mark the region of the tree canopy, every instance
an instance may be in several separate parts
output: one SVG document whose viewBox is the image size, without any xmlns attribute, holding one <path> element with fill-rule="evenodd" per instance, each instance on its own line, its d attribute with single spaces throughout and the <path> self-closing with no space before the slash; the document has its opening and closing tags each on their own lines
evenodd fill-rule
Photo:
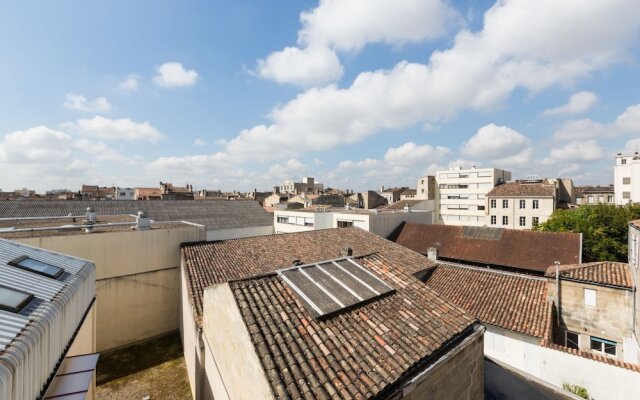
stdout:
<svg viewBox="0 0 640 400">
<path fill-rule="evenodd" d="M 574 232 L 583 234 L 583 258 L 584 262 L 597 261 L 617 261 L 628 262 L 628 223 L 633 220 L 640 219 L 640 205 L 633 204 L 622 207 L 600 204 L 591 206 L 587 205 L 572 209 L 564 209 L 558 210 L 545 222 L 534 228 L 541 231 L 560 232 Z"/>
</svg>

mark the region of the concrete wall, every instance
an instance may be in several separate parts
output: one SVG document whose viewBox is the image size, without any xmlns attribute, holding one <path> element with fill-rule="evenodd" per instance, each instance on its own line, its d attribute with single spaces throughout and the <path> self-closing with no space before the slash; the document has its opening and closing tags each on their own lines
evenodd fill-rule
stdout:
<svg viewBox="0 0 640 400">
<path fill-rule="evenodd" d="M 125 346 L 173 331 L 179 328 L 178 306 L 180 299 L 179 273 L 180 257 L 180 243 L 205 240 L 206 233 L 203 226 L 184 225 L 184 227 L 143 231 L 125 231 L 19 239 L 20 242 L 86 259 L 92 260 L 96 266 L 96 329 L 97 351 L 101 352 Z"/>
<path fill-rule="evenodd" d="M 201 361 L 199 343 L 199 335 L 198 328 L 194 319 L 193 311 L 189 299 L 189 294 L 184 273 L 184 268 L 181 266 L 181 290 L 180 313 L 180 332 L 182 340 L 184 355 L 188 378 L 190 385 L 193 398 L 198 400 L 197 393 L 197 382 L 201 382 L 202 370 L 200 362 Z"/>
<path fill-rule="evenodd" d="M 485 355 L 502 362 L 514 368 L 559 388 L 565 383 L 581 386 L 587 389 L 591 398 L 595 400 L 624 399 L 634 399 L 640 391 L 640 373 L 605 363 L 537 345 L 535 338 L 488 325 L 485 335 Z"/>
<path fill-rule="evenodd" d="M 433 212 L 409 212 L 409 213 L 401 211 L 402 212 L 388 213 L 380 213 L 371 215 L 369 222 L 369 231 L 385 238 L 389 236 L 402 222 L 407 222 L 423 224 L 429 224 L 433 223 Z"/>
<path fill-rule="evenodd" d="M 206 288 L 204 295 L 204 303 L 203 340 L 205 344 L 205 380 L 208 384 L 212 398 L 219 399 L 269 399 L 274 398 L 260 361 L 256 353 L 232 292 L 227 284 L 221 284 Z"/>
<path fill-rule="evenodd" d="M 445 359 L 430 370 L 425 380 L 416 385 L 410 393 L 405 392 L 403 398 L 413 400 L 429 399 L 434 400 L 447 400 L 482 399 L 484 395 L 483 334 L 478 334 L 469 342 L 465 346 L 454 351 L 455 354 L 447 354 Z"/>
<path fill-rule="evenodd" d="M 633 335 L 636 356 L 640 364 L 640 290 L 637 289 L 640 284 L 640 230 L 633 225 L 630 224 L 629 229 L 629 243 L 628 247 L 629 251 L 628 259 L 635 287 L 634 307 L 635 313 L 633 319 L 634 330 Z M 627 349 L 626 353 L 628 355 L 634 351 L 631 349 Z"/>
<path fill-rule="evenodd" d="M 561 319 L 567 330 L 576 333 L 580 334 L 580 348 L 589 352 L 590 346 L 590 336 L 616 341 L 616 358 L 620 360 L 626 360 L 624 341 L 632 338 L 633 330 L 634 302 L 634 292 L 626 290 L 561 280 L 560 306 L 561 312 Z M 585 305 L 584 293 L 585 289 L 596 290 L 596 307 Z M 556 296 L 556 287 L 555 280 L 549 279 L 548 284 L 549 296 Z M 630 362 L 637 362 L 637 357 L 633 357 Z M 564 338 L 564 328 L 559 334 Z"/>
<path fill-rule="evenodd" d="M 241 228 L 219 230 L 208 230 L 206 236 L 206 240 L 209 241 L 223 240 L 258 236 L 269 235 L 274 233 L 274 227 L 271 225 L 262 226 Z"/>
</svg>

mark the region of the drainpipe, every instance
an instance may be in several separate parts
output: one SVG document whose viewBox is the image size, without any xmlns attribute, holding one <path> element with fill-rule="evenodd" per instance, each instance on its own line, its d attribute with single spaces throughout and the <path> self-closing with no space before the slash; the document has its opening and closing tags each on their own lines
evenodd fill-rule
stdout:
<svg viewBox="0 0 640 400">
<path fill-rule="evenodd" d="M 554 265 L 555 263 L 556 279 L 556 293 L 557 309 L 558 307 L 557 314 L 557 322 L 558 328 L 560 325 L 561 314 L 560 291 L 560 277 L 559 270 L 560 262 L 555 260 Z"/>
</svg>

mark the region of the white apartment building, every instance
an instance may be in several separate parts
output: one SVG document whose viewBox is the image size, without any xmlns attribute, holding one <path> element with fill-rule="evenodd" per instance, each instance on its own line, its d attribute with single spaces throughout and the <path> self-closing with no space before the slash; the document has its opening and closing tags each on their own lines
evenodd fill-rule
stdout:
<svg viewBox="0 0 640 400">
<path fill-rule="evenodd" d="M 274 215 L 274 229 L 276 234 L 308 231 L 335 228 L 357 227 L 386 238 L 403 222 L 410 222 L 424 224 L 433 224 L 433 210 L 413 210 L 409 209 L 388 211 L 367 210 L 363 209 L 319 208 L 320 209 L 286 210 L 275 210 Z"/>
<path fill-rule="evenodd" d="M 115 195 L 115 199 L 118 200 L 135 200 L 135 190 L 132 188 L 128 188 L 116 187 Z"/>
<path fill-rule="evenodd" d="M 541 223 L 546 222 L 556 209 L 557 203 L 555 184 L 545 181 L 535 182 L 517 181 L 498 185 L 487 194 L 487 204 L 488 226 L 512 229 L 531 229 Z"/>
<path fill-rule="evenodd" d="M 614 169 L 614 183 L 615 205 L 624 205 L 630 203 L 635 203 L 640 202 L 640 158 L 637 152 L 632 155 L 625 155 L 621 153 L 617 153 Z"/>
<path fill-rule="evenodd" d="M 437 223 L 448 225 L 488 226 L 486 211 L 486 195 L 499 183 L 511 180 L 511 172 L 494 168 L 478 168 L 474 167 L 466 169 L 455 167 L 448 170 L 438 171 L 436 175 L 436 201 Z"/>
</svg>

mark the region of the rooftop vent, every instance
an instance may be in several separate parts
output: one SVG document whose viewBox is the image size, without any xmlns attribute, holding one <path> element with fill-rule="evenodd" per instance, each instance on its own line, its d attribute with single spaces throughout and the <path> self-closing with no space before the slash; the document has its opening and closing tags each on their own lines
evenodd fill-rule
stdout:
<svg viewBox="0 0 640 400">
<path fill-rule="evenodd" d="M 429 260 L 433 261 L 437 261 L 438 259 L 438 248 L 436 247 L 429 247 L 427 251 L 427 256 Z"/>
<path fill-rule="evenodd" d="M 86 212 L 86 221 L 93 223 L 95 223 L 97 220 L 97 215 L 95 211 L 92 207 L 87 207 Z"/>
<path fill-rule="evenodd" d="M 136 229 L 139 230 L 146 230 L 150 229 L 151 221 L 148 217 L 147 213 L 143 211 L 139 211 L 136 220 Z"/>
<path fill-rule="evenodd" d="M 340 253 L 341 256 L 345 256 L 349 257 L 353 256 L 353 249 L 350 247 L 346 247 L 342 249 Z"/>
<path fill-rule="evenodd" d="M 292 261 L 292 266 L 298 266 L 303 265 L 302 261 L 300 259 L 296 259 Z"/>
</svg>

